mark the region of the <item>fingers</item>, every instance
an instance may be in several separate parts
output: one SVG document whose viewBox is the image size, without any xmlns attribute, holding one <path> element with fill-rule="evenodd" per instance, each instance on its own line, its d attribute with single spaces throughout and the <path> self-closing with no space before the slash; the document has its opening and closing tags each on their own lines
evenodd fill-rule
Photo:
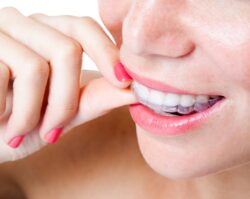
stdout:
<svg viewBox="0 0 250 199">
<path fill-rule="evenodd" d="M 1 62 L 0 63 L 0 116 L 4 114 L 6 106 L 6 100 L 8 89 L 8 85 L 10 76 L 10 72 L 9 69 L 5 63 Z"/>
<path fill-rule="evenodd" d="M 41 138 L 48 142 L 53 143 L 57 139 L 61 132 L 63 127 L 71 120 L 77 110 L 79 101 L 81 60 L 83 48 L 86 52 L 95 62 L 104 76 L 114 85 L 121 88 L 125 88 L 129 86 L 130 82 L 119 82 L 115 76 L 115 71 L 121 72 L 123 70 L 115 70 L 114 65 L 119 62 L 119 54 L 118 50 L 99 25 L 95 21 L 90 18 L 83 18 L 69 17 L 63 20 L 58 19 L 57 21 L 53 21 L 48 18 L 44 21 L 40 20 L 34 16 L 29 18 L 25 17 L 14 8 L 1 9 L 0 16 L 0 30 L 12 38 L 1 39 L 9 42 L 11 47 L 16 49 L 11 51 L 10 56 L 3 52 L 2 57 L 8 57 L 6 64 L 12 67 L 17 67 L 13 70 L 14 84 L 13 110 L 8 125 L 8 131 L 6 134 L 6 142 L 14 146 L 21 142 L 25 134 L 32 130 L 39 120 L 42 101 L 46 86 L 45 85 L 49 79 L 49 94 L 45 113 L 40 128 Z M 99 102 L 100 109 L 96 108 L 90 109 L 84 107 L 88 110 L 96 110 L 97 112 L 90 113 L 85 118 L 92 118 L 105 113 L 104 107 Z M 20 63 L 24 64 L 24 57 L 30 62 L 23 67 L 20 67 Z M 22 62 L 16 63 L 12 58 L 17 56 Z M 19 49 L 23 52 L 22 56 L 15 51 Z M 36 84 L 40 86 L 40 90 L 34 91 L 34 88 L 37 88 Z M 17 45 L 18 41 L 25 45 Z M 35 72 L 41 76 L 34 76 Z M 0 46 L 8 46 L 0 43 Z M 25 50 L 25 46 L 31 50 Z M 25 114 L 22 113 L 25 107 Z M 123 100 L 116 103 L 120 104 Z M 28 58 L 25 54 L 29 54 Z M 29 34 L 26 33 L 29 29 Z M 61 33 L 56 30 L 59 29 Z M 27 103 L 29 101 L 34 103 Z"/>
<path fill-rule="evenodd" d="M 44 24 L 48 25 L 61 31 L 66 35 L 75 39 L 83 46 L 84 50 L 89 56 L 96 64 L 101 73 L 114 85 L 121 88 L 125 88 L 129 86 L 131 82 L 129 81 L 124 82 L 118 81 L 115 73 L 117 70 L 114 68 L 119 61 L 119 50 L 116 46 L 111 40 L 98 23 L 93 19 L 89 17 L 83 17 L 63 16 L 53 17 L 47 16 L 43 14 L 34 14 L 29 17 Z M 130 80 L 129 76 L 127 80 Z M 120 72 L 118 69 L 118 74 Z"/>
<path fill-rule="evenodd" d="M 14 8 L 6 8 L 0 12 L 0 30 L 9 35 L 16 40 L 26 45 L 50 63 L 50 78 L 48 102 L 41 126 L 40 132 L 43 136 L 46 133 L 50 134 L 55 129 L 59 128 L 69 121 L 77 111 L 80 87 L 79 83 L 81 66 L 82 50 L 81 46 L 76 41 L 61 33 L 55 29 L 43 24 L 37 22 L 24 16 Z M 46 140 L 46 136 L 41 138 Z M 13 27 L 15 27 L 15 31 L 13 31 Z M 29 34 L 27 34 L 27 30 L 29 30 Z M 7 17 L 9 21 L 6 21 Z"/>
<path fill-rule="evenodd" d="M 100 75 L 93 74 L 82 81 L 82 85 L 85 85 L 81 88 L 80 103 L 79 110 L 73 118 L 65 127 L 63 132 L 65 133 L 68 132 L 75 127 L 88 121 L 92 120 L 105 114 L 112 110 L 121 106 L 129 104 L 136 103 L 137 101 L 134 95 L 131 90 L 127 88 L 123 89 L 118 88 L 113 85 Z M 38 133 L 40 127 L 36 127 L 31 133 L 27 135 L 25 139 L 18 149 L 13 150 L 6 146 L 6 144 L 2 143 L 2 139 L 0 139 L 0 163 L 8 161 L 13 161 L 25 157 L 43 147 L 46 143 L 42 141 Z M 0 122 L 0 131 L 6 131 L 2 127 Z"/>
<path fill-rule="evenodd" d="M 43 101 L 43 97 L 49 75 L 49 66 L 44 60 L 40 59 L 41 60 L 35 60 L 35 62 L 30 61 L 24 68 L 29 72 L 21 73 L 15 78 L 13 88 L 14 92 L 13 101 L 12 113 L 9 119 L 8 124 L 8 128 L 6 132 L 6 136 L 5 138 L 7 143 L 14 148 L 18 146 L 22 141 L 25 135 L 29 133 L 38 123 L 40 116 L 41 106 Z"/>
<path fill-rule="evenodd" d="M 49 135 L 55 129 L 65 126 L 63 125 L 68 122 L 68 120 L 72 118 L 76 112 L 78 107 L 79 94 L 80 88 L 80 82 L 81 52 L 80 50 L 73 50 L 69 54 L 65 53 L 65 55 L 57 59 L 54 59 L 54 62 L 52 62 L 53 67 L 51 69 L 50 84 L 48 102 L 44 116 L 42 122 L 40 130 L 40 134 L 44 135 L 45 133 Z M 51 143 L 50 138 L 42 136 L 42 138 Z"/>
<path fill-rule="evenodd" d="M 64 131 L 65 133 L 77 126 L 88 121 L 107 113 L 113 109 L 127 104 L 131 104 L 136 102 L 136 99 L 131 90 L 127 88 L 123 89 L 120 89 L 114 86 L 104 78 L 100 74 L 95 71 L 87 71 L 82 74 L 80 102 L 79 110 L 72 120 L 65 126 Z M 4 162 L 17 160 L 23 158 L 45 146 L 46 142 L 41 139 L 38 133 L 40 127 L 38 125 L 32 132 L 25 136 L 22 144 L 18 148 L 14 150 L 9 147 L 0 139 L 0 163 Z M 2 125 L 0 120 L 0 132 L 4 132 L 7 130 L 4 125 Z M 11 105 L 7 104 L 8 108 L 8 112 L 11 111 Z M 10 91 L 7 98 L 11 98 L 13 97 Z M 11 99 L 6 102 L 11 102 Z M 2 136 L 0 133 L 0 138 Z"/>
<path fill-rule="evenodd" d="M 86 85 L 81 88 L 80 103 L 79 110 L 77 113 L 64 129 L 64 134 L 77 126 L 100 116 L 107 113 L 113 109 L 125 105 L 135 103 L 136 99 L 131 90 L 126 88 L 122 89 L 117 88 L 100 75 L 92 74 L 94 75 L 89 76 L 82 81 L 82 85 Z M 14 150 L 10 148 L 0 139 L 0 163 L 4 162 L 17 160 L 21 158 L 25 157 L 41 148 L 47 143 L 43 142 L 38 133 L 40 127 L 36 127 L 32 132 L 26 135 L 25 139 L 20 147 Z M 0 131 L 5 131 L 5 128 L 2 127 L 0 121 Z M 91 79 L 96 78 L 98 79 Z"/>
<path fill-rule="evenodd" d="M 0 60 L 3 60 L 9 67 L 11 75 L 10 79 L 13 79 L 13 88 L 12 111 L 8 121 L 7 129 L 4 132 L 4 139 L 6 143 L 13 147 L 17 147 L 23 139 L 23 136 L 33 129 L 37 124 L 39 120 L 42 103 L 45 90 L 48 79 L 49 73 L 49 66 L 47 62 L 38 55 L 21 44 L 10 38 L 4 34 L 0 32 Z"/>
</svg>

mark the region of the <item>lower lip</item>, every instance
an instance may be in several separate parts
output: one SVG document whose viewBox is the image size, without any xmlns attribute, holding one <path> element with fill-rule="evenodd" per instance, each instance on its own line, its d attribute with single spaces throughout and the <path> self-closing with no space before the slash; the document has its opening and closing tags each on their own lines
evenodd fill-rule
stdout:
<svg viewBox="0 0 250 199">
<path fill-rule="evenodd" d="M 190 115 L 173 117 L 174 116 L 163 116 L 156 113 L 152 110 L 142 104 L 138 103 L 139 104 L 133 104 L 129 105 L 129 110 L 133 120 L 141 127 L 150 133 L 159 136 L 175 136 L 185 134 L 193 130 L 206 125 L 206 121 L 214 115 L 221 110 L 222 104 L 224 104 L 225 99 L 222 99 L 214 105 L 208 109 L 204 111 Z"/>
</svg>

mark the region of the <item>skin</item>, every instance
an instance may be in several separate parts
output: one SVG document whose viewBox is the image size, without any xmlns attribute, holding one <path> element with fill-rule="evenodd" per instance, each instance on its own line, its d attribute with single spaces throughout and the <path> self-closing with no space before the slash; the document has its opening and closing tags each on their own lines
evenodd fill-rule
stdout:
<svg viewBox="0 0 250 199">
<path fill-rule="evenodd" d="M 120 45 L 120 57 L 125 66 L 135 73 L 145 77 L 163 82 L 184 90 L 199 94 L 218 94 L 226 97 L 226 101 L 220 111 L 208 120 L 205 125 L 193 130 L 187 134 L 179 137 L 162 139 L 152 136 L 136 124 L 136 130 L 141 152 L 146 161 L 154 170 L 162 175 L 172 179 L 189 179 L 204 176 L 242 165 L 242 169 L 243 176 L 239 175 L 239 178 L 248 179 L 249 175 L 243 171 L 247 171 L 250 154 L 249 135 L 249 104 L 250 94 L 249 90 L 250 82 L 250 69 L 249 65 L 250 39 L 250 3 L 245 1 L 172 1 L 168 0 L 138 1 L 123 1 L 119 3 L 112 0 L 100 0 L 100 11 L 103 21 Z M 217 178 L 207 177 L 205 189 L 209 190 L 209 185 Z M 231 170 L 229 176 L 237 176 L 240 169 L 236 169 L 234 174 Z M 116 8 L 114 12 L 109 11 L 112 4 Z M 229 179 L 234 181 L 234 177 Z M 250 180 L 246 180 L 247 185 Z"/>
<path fill-rule="evenodd" d="M 101 11 L 103 19 L 110 28 L 114 28 L 109 22 L 119 17 L 124 19 L 123 26 L 121 50 L 120 54 L 122 62 L 132 71 L 145 77 L 161 81 L 190 92 L 200 94 L 207 94 L 212 93 L 226 96 L 226 101 L 220 111 L 207 121 L 205 125 L 193 130 L 189 134 L 171 139 L 160 139 L 150 136 L 141 128 L 137 126 L 138 139 L 142 153 L 150 166 L 163 175 L 175 179 L 198 177 L 249 161 L 250 146 L 248 142 L 250 134 L 248 132 L 250 128 L 248 121 L 250 116 L 248 106 L 250 97 L 249 92 L 250 76 L 249 58 L 246 52 L 250 51 L 250 27 L 248 11 L 250 4 L 245 2 L 232 1 L 231 5 L 225 6 L 225 2 L 207 1 L 200 2 L 196 1 L 175 1 L 138 1 L 128 4 L 127 12 L 120 16 L 113 15 L 109 16 L 105 8 L 109 3 L 100 1 L 104 7 Z M 176 11 L 163 12 L 167 9 Z M 220 11 L 223 6 L 223 12 Z M 164 23 L 155 23 L 160 21 Z"/>
<path fill-rule="evenodd" d="M 106 95 L 105 99 L 109 104 L 105 103 L 97 108 L 93 108 L 93 112 L 88 114 L 87 106 L 85 102 L 81 103 L 85 96 L 91 93 L 91 89 L 99 84 L 102 88 L 109 89 L 104 80 L 95 81 L 90 87 L 90 91 L 86 92 L 87 89 L 80 88 L 80 77 L 82 62 L 82 52 L 86 53 L 95 62 L 105 79 L 118 88 L 126 88 L 131 82 L 120 82 L 115 76 L 114 67 L 119 61 L 119 49 L 117 48 L 95 20 L 89 17 L 58 16 L 52 17 L 41 14 L 33 14 L 29 16 L 25 16 L 15 8 L 12 7 L 0 8 L 0 45 L 5 47 L 0 49 L 0 68 L 1 72 L 0 85 L 1 89 L 0 102 L 0 118 L 1 122 L 0 135 L 0 140 L 11 146 L 12 140 L 24 135 L 26 139 L 30 139 L 32 133 L 40 135 L 41 140 L 48 143 L 49 140 L 47 136 L 55 129 L 67 126 L 79 112 L 79 108 L 85 112 L 85 118 L 81 118 L 81 122 L 92 119 L 117 106 L 122 104 L 118 102 L 125 99 L 117 97 L 112 100 L 108 100 Z M 8 152 L 2 152 L 0 155 L 0 163 L 8 160 Z M 1 151 L 9 151 L 1 142 L 0 146 L 6 148 Z M 123 90 L 116 90 L 115 94 L 121 93 Z M 28 150 L 30 152 L 34 151 L 31 146 Z"/>
<path fill-rule="evenodd" d="M 250 174 L 249 158 L 250 154 L 249 135 L 250 126 L 249 122 L 250 112 L 248 104 L 250 97 L 250 71 L 248 53 L 250 49 L 250 3 L 246 1 L 197 1 L 182 1 L 158 0 L 133 1 L 99 0 L 99 6 L 100 14 L 104 23 L 114 38 L 120 50 L 120 58 L 123 64 L 132 71 L 145 77 L 163 82 L 184 90 L 199 94 L 207 94 L 211 93 L 225 96 L 226 100 L 221 109 L 202 126 L 182 136 L 162 139 L 151 135 L 139 126 L 134 124 L 126 108 L 120 108 L 107 115 L 77 127 L 64 137 L 58 145 L 47 147 L 35 154 L 25 159 L 12 163 L 8 163 L 1 165 L 2 174 L 6 187 L 18 188 L 31 198 L 41 198 L 46 191 L 48 198 L 58 197 L 67 199 L 74 192 L 74 197 L 114 198 L 119 194 L 125 198 L 155 198 L 155 195 L 165 198 L 221 198 L 249 198 Z"/>
</svg>

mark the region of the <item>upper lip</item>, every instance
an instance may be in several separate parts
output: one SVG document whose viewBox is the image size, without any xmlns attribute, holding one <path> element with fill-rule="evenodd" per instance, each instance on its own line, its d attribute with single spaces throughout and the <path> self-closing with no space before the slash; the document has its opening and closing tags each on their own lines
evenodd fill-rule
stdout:
<svg viewBox="0 0 250 199">
<path fill-rule="evenodd" d="M 125 69 L 130 76 L 136 81 L 139 83 L 144 85 L 150 88 L 164 92 L 171 93 L 173 93 L 185 95 L 197 95 L 197 94 L 187 91 L 177 88 L 167 84 L 163 83 L 159 81 L 154 80 L 143 77 L 137 74 L 136 74 L 130 70 L 126 67 L 125 68 Z"/>
</svg>

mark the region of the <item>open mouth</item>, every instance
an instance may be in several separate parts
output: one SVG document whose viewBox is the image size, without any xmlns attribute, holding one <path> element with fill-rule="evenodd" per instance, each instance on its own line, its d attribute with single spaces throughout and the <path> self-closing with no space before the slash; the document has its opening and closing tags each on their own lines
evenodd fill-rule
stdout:
<svg viewBox="0 0 250 199">
<path fill-rule="evenodd" d="M 136 81 L 132 81 L 131 87 L 139 102 L 152 110 L 158 114 L 164 116 L 170 116 L 177 117 L 191 115 L 197 113 L 202 112 L 210 108 L 223 99 L 224 99 L 224 96 L 216 95 L 188 95 L 184 94 L 168 93 L 146 87 L 145 85 L 141 84 Z"/>
</svg>

